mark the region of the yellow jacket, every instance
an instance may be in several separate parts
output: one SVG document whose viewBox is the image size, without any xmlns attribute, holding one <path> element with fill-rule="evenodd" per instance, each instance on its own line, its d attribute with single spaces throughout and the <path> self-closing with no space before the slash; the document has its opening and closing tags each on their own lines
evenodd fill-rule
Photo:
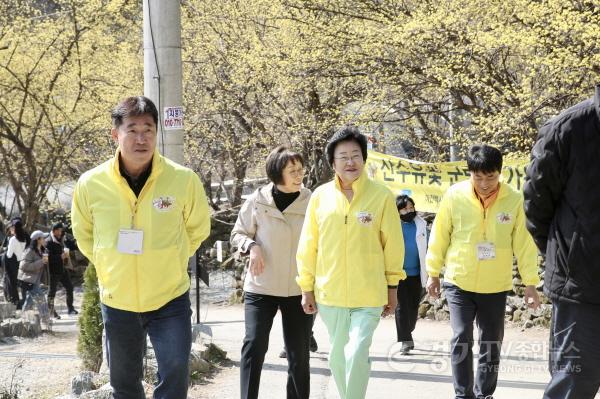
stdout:
<svg viewBox="0 0 600 399">
<path fill-rule="evenodd" d="M 309 202 L 297 252 L 298 277 L 297 281 L 303 292 L 314 291 L 317 303 L 331 306 L 348 307 L 375 307 L 387 304 L 387 285 L 395 285 L 407 277 L 403 269 L 404 251 L 404 243 L 398 215 L 393 194 L 387 187 L 372 181 L 364 173 L 353 183 L 354 197 L 350 204 L 341 190 L 338 179 L 325 184 L 316 189 Z"/>
<path fill-rule="evenodd" d="M 470 181 L 463 181 L 452 186 L 444 196 L 433 224 L 426 261 L 427 271 L 430 276 L 438 277 L 444 263 L 446 267 L 444 279 L 466 291 L 481 293 L 494 293 L 512 290 L 513 253 L 517 258 L 519 272 L 525 285 L 535 285 L 539 283 L 537 259 L 537 250 L 532 238 L 526 229 L 522 194 L 501 181 L 497 199 L 490 208 L 485 211 L 477 197 Z M 493 243 L 495 247 L 495 259 L 478 260 L 477 245 L 485 241 Z"/>
<path fill-rule="evenodd" d="M 143 312 L 157 309 L 189 289 L 189 278 L 187 274 L 188 261 L 204 239 L 208 237 L 210 229 L 210 215 L 203 187 L 198 177 L 194 172 L 163 157 L 156 150 L 153 158 L 151 173 L 145 185 L 137 198 L 119 171 L 119 149 L 114 158 L 83 174 L 76 185 L 72 206 L 72 222 L 73 232 L 82 253 L 95 265 L 99 281 L 101 301 L 108 306 L 128 311 Z M 120 253 L 116 248 L 120 229 L 143 230 L 143 243 L 142 254 L 137 255 Z"/>
</svg>

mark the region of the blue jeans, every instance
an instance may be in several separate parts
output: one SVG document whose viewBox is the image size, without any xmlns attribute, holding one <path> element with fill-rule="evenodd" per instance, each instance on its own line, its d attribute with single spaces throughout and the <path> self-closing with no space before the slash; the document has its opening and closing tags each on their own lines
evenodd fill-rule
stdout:
<svg viewBox="0 0 600 399">
<path fill-rule="evenodd" d="M 117 309 L 102 304 L 102 314 L 106 337 L 107 357 L 114 399 L 144 399 L 145 395 L 141 381 L 143 377 L 143 359 L 146 349 L 146 335 L 149 336 L 154 349 L 158 365 L 158 382 L 154 391 L 154 399 L 186 399 L 189 379 L 189 357 L 191 349 L 191 313 L 189 292 L 172 300 L 157 310 L 139 313 Z"/>
</svg>

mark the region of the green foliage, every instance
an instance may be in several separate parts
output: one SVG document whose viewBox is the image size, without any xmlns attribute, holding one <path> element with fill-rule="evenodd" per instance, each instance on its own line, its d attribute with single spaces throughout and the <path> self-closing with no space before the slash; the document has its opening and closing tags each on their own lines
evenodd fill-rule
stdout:
<svg viewBox="0 0 600 399">
<path fill-rule="evenodd" d="M 84 369 L 98 372 L 102 362 L 102 337 L 103 325 L 101 313 L 100 301 L 98 284 L 96 272 L 94 265 L 90 263 L 87 268 L 84 275 L 84 294 L 81 312 L 79 319 L 79 333 L 77 349 L 82 360 Z"/>
</svg>

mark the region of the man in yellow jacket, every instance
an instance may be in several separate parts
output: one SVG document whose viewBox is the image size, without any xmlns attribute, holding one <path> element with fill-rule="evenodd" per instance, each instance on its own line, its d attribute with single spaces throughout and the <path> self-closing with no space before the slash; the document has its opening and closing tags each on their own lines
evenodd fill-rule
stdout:
<svg viewBox="0 0 600 399">
<path fill-rule="evenodd" d="M 471 175 L 470 180 L 454 184 L 444 196 L 433 225 L 426 260 L 428 277 L 427 292 L 436 299 L 440 293 L 440 272 L 445 264 L 444 287 L 448 303 L 453 334 L 451 345 L 452 368 L 456 398 L 491 398 L 496 388 L 504 326 L 504 316 L 507 292 L 512 289 L 513 254 L 517 257 L 519 273 L 525 286 L 525 301 L 531 308 L 539 307 L 539 299 L 536 289 L 539 279 L 537 271 L 537 251 L 532 238 L 526 229 L 522 194 L 499 180 L 502 167 L 502 156 L 499 150 L 487 145 L 474 145 L 468 152 L 467 165 Z M 474 320 L 479 328 L 479 363 L 474 383 L 472 354 Z"/>
<path fill-rule="evenodd" d="M 329 356 L 329 363 L 341 399 L 363 399 L 366 393 L 370 370 L 369 351 L 374 331 L 382 315 L 391 315 L 395 312 L 398 281 L 407 278 L 403 269 L 404 243 L 394 196 L 388 188 L 370 180 L 364 171 L 367 154 L 367 139 L 356 128 L 346 127 L 332 136 L 326 148 L 327 157 L 335 172 L 334 180 L 317 188 L 310 199 L 300 238 L 297 256 L 298 275 L 297 281 L 302 291 L 302 305 L 306 313 L 314 313 L 318 310 L 329 332 L 331 348 Z"/>
<path fill-rule="evenodd" d="M 142 382 L 146 335 L 150 337 L 157 358 L 159 382 L 154 391 L 154 398 L 187 399 L 188 375 L 188 362 L 191 346 L 191 314 L 187 268 L 189 259 L 210 232 L 210 218 L 207 200 L 198 176 L 192 171 L 161 156 L 156 149 L 158 114 L 156 107 L 147 97 L 127 97 L 113 109 L 111 135 L 118 147 L 114 158 L 83 174 L 76 185 L 72 207 L 72 227 L 80 250 L 96 267 L 99 283 L 111 384 L 114 398 L 145 398 Z"/>
</svg>

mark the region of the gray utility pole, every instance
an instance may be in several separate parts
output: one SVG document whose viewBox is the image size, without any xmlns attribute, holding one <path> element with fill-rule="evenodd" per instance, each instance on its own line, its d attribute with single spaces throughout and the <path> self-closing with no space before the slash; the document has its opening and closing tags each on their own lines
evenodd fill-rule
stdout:
<svg viewBox="0 0 600 399">
<path fill-rule="evenodd" d="M 454 125 L 456 117 L 453 110 L 454 105 L 451 97 L 450 99 L 448 116 L 449 120 L 448 127 L 449 125 L 450 153 L 450 162 L 454 162 L 458 160 L 454 135 Z"/>
<path fill-rule="evenodd" d="M 159 113 L 158 142 L 159 151 L 168 158 L 183 165 L 183 140 L 184 136 L 183 121 L 182 92 L 181 30 L 180 0 L 143 0 L 144 26 L 144 94 L 156 104 Z"/>
</svg>

